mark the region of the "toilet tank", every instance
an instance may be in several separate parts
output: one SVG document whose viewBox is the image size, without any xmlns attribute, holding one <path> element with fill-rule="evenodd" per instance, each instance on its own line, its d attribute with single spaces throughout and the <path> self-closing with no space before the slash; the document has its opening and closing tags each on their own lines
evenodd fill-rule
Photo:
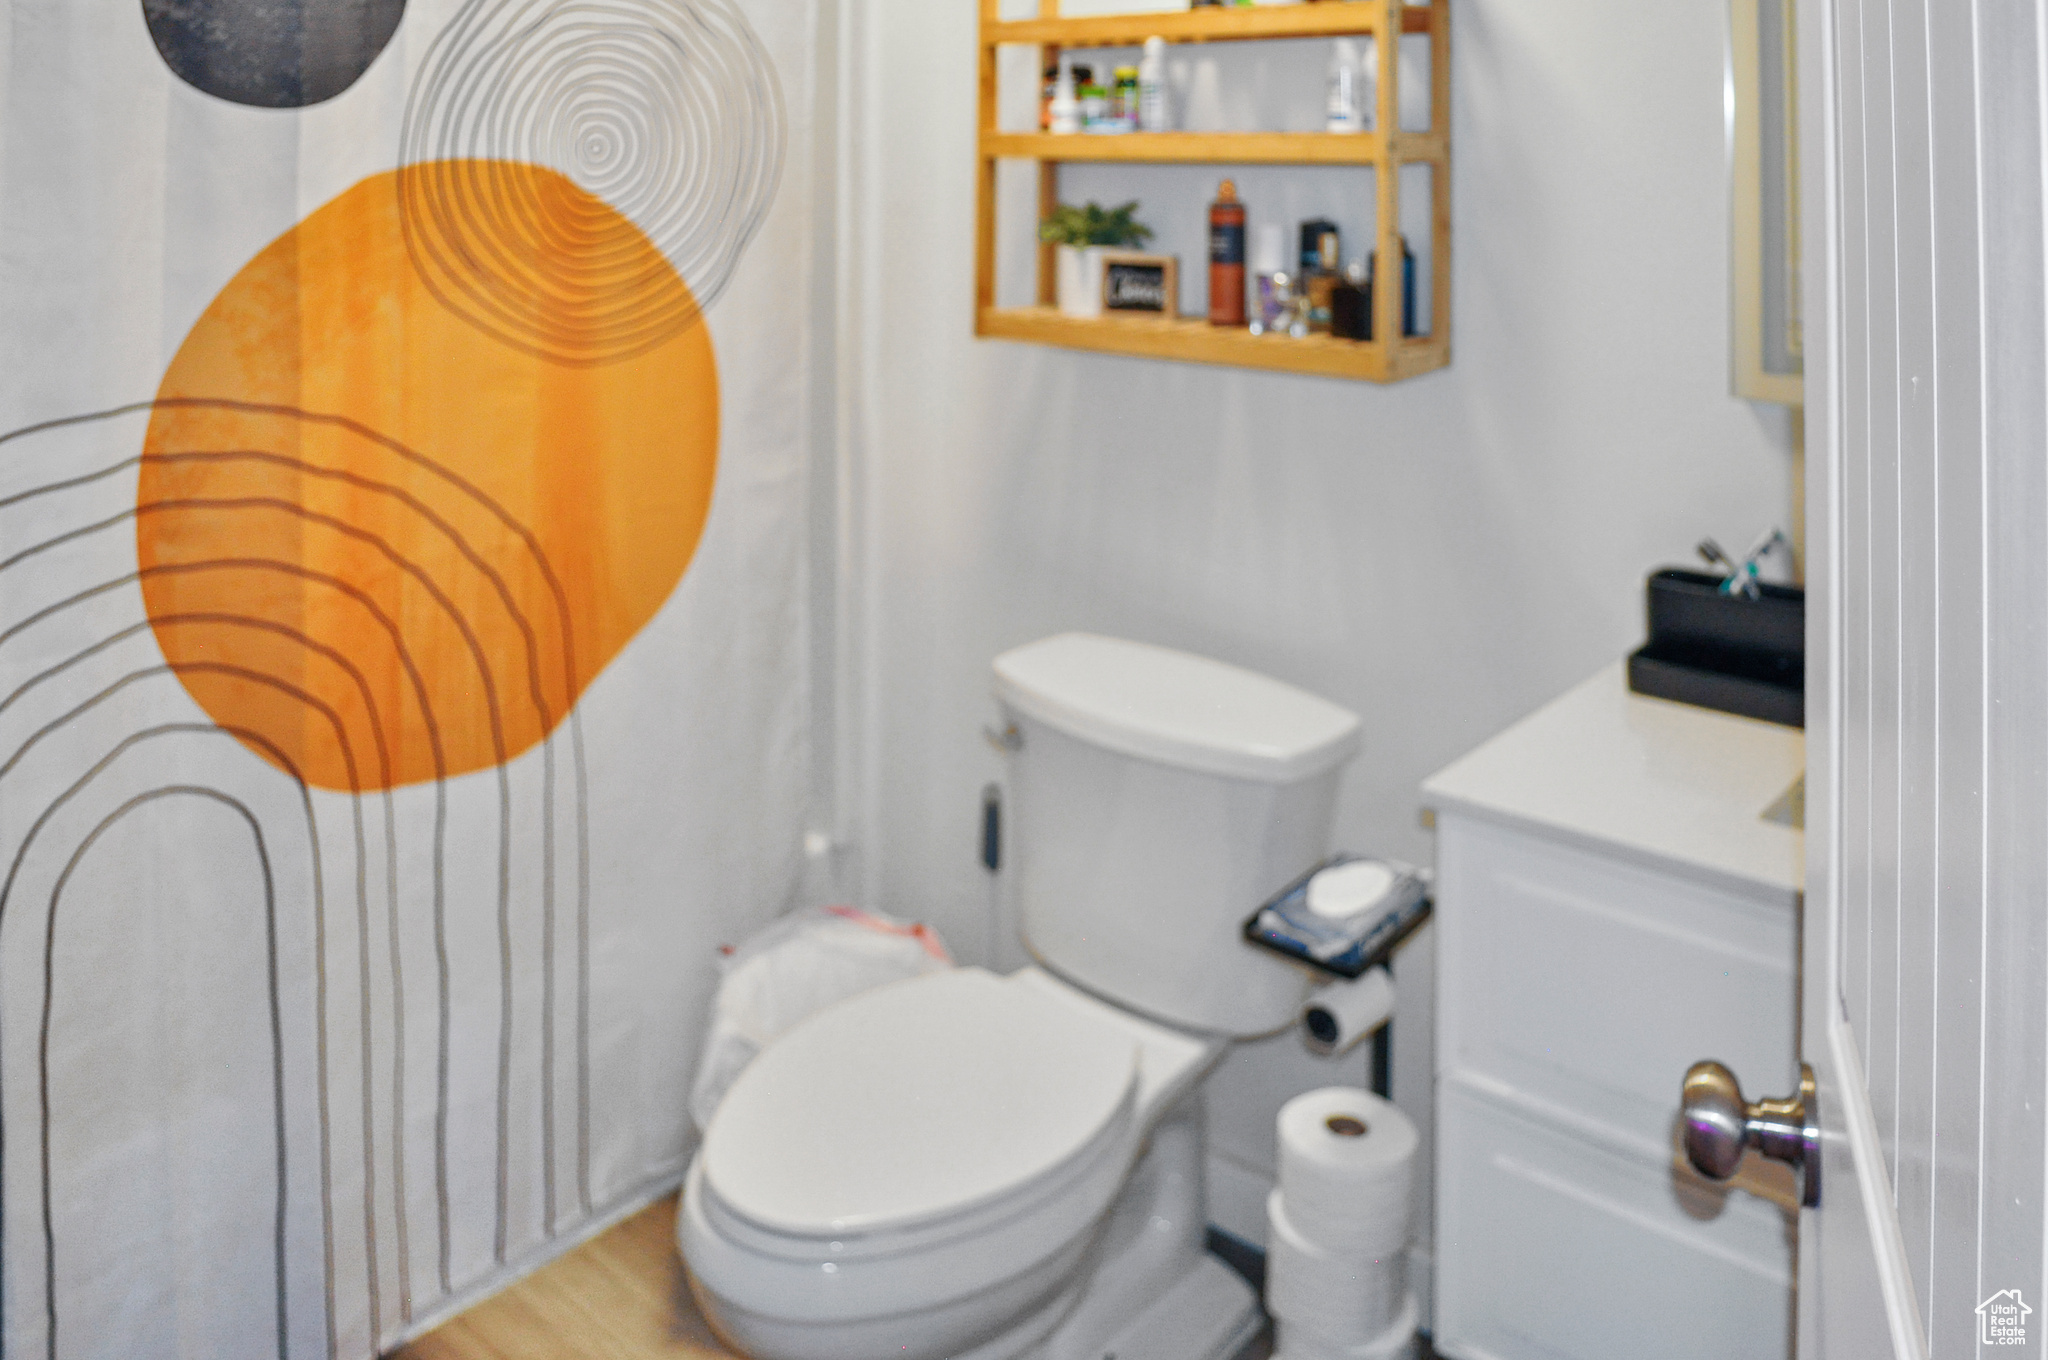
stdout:
<svg viewBox="0 0 2048 1360">
<path fill-rule="evenodd" d="M 1045 967 L 1090 991 L 1172 1024 L 1238 1037 L 1268 1033 L 1293 1023 L 1311 981 L 1301 969 L 1243 941 L 1241 924 L 1267 899 L 1328 854 L 1339 773 L 1360 744 L 1356 715 L 1295 687 L 1224 663 L 1152 645 L 1072 632 L 1007 651 L 994 662 L 994 694 L 1018 739 L 1011 743 L 1006 856 L 1023 944 Z"/>
</svg>

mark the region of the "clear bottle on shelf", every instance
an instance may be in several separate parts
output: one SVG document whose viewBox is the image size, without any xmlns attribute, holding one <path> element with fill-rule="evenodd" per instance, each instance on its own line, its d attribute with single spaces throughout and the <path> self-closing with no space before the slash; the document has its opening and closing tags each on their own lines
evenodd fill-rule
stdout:
<svg viewBox="0 0 2048 1360">
<path fill-rule="evenodd" d="M 1154 36 L 1146 39 L 1139 68 L 1139 106 L 1138 129 L 1145 132 L 1163 132 L 1169 130 L 1170 124 L 1166 89 L 1165 58 L 1166 43 L 1162 37 Z"/>
<path fill-rule="evenodd" d="M 1326 131 L 1333 133 L 1357 133 L 1365 130 L 1366 122 L 1361 88 L 1362 84 L 1357 43 L 1347 37 L 1340 37 L 1333 42 L 1328 74 L 1326 109 Z"/>
<path fill-rule="evenodd" d="M 1250 328 L 1257 335 L 1284 333 L 1292 304 L 1294 277 L 1286 269 L 1284 230 L 1279 224 L 1263 224 L 1256 230 L 1253 256 L 1253 301 Z"/>
</svg>

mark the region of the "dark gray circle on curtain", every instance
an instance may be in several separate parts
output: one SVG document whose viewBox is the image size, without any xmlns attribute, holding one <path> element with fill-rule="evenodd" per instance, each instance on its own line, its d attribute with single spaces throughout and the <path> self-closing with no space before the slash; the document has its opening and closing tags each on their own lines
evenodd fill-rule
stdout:
<svg viewBox="0 0 2048 1360">
<path fill-rule="evenodd" d="M 143 15 L 158 52 L 176 76 L 203 92 L 238 104 L 267 108 L 301 108 L 331 99 L 353 86 L 386 47 L 402 17 L 406 0 L 142 0 Z"/>
</svg>

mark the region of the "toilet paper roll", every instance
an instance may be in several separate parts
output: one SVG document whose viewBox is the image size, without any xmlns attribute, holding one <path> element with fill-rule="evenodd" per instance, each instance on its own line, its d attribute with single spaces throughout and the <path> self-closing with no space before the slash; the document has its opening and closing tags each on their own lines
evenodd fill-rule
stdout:
<svg viewBox="0 0 2048 1360">
<path fill-rule="evenodd" d="M 1405 1299 L 1394 1322 L 1385 1332 L 1369 1341 L 1349 1345 L 1331 1341 L 1284 1319 L 1276 1321 L 1273 1360 L 1413 1360 L 1417 1353 L 1416 1334 L 1419 1323 L 1419 1306 L 1411 1293 Z"/>
<path fill-rule="evenodd" d="M 1406 1294 L 1405 1250 L 1386 1252 L 1333 1252 L 1304 1238 L 1291 1222 L 1278 1190 L 1268 1197 L 1266 1300 L 1269 1312 L 1306 1332 L 1351 1344 L 1378 1338 L 1395 1323 Z"/>
<path fill-rule="evenodd" d="M 1332 1252 L 1388 1253 L 1404 1248 L 1408 1237 L 1411 1184 L 1419 1139 L 1413 1123 L 1392 1103 L 1361 1089 L 1331 1086 L 1289 1100 L 1278 1116 L 1279 1186 L 1289 1220 L 1305 1240 Z"/>
<path fill-rule="evenodd" d="M 1303 1024 L 1308 1043 L 1312 1050 L 1327 1056 L 1345 1052 L 1385 1023 L 1392 1014 L 1396 995 L 1386 967 L 1374 967 L 1357 978 L 1330 983 L 1311 994 L 1303 1010 Z"/>
</svg>

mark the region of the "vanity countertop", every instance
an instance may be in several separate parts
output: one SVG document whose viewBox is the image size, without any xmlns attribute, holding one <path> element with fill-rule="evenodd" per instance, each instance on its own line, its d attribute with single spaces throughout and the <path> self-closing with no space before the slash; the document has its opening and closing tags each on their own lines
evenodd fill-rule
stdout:
<svg viewBox="0 0 2048 1360">
<path fill-rule="evenodd" d="M 1627 687 L 1624 663 L 1616 663 L 1442 770 L 1423 784 L 1425 806 L 1524 825 L 1662 867 L 1682 868 L 1710 880 L 1791 900 L 1804 886 L 1803 832 L 1764 816 L 1803 775 L 1805 734 L 1798 729 L 1634 694 Z"/>
</svg>

